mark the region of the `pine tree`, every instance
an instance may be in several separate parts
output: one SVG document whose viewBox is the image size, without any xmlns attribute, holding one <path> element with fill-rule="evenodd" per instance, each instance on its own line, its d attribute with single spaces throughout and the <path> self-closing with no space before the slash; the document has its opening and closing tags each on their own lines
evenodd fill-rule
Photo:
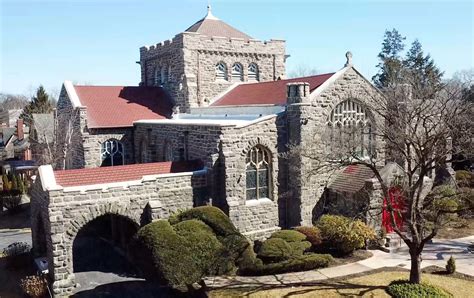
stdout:
<svg viewBox="0 0 474 298">
<path fill-rule="evenodd" d="M 439 68 L 435 65 L 434 61 L 429 54 L 425 56 L 420 42 L 416 39 L 412 44 L 403 62 L 404 70 L 408 73 L 404 77 L 408 78 L 409 82 L 412 86 L 413 90 L 413 96 L 416 98 L 433 98 L 436 92 L 440 90 L 442 86 L 441 80 L 443 75 Z"/>
<path fill-rule="evenodd" d="M 19 117 L 22 119 L 30 126 L 32 119 L 32 113 L 51 113 L 53 110 L 53 104 L 45 90 L 43 86 L 39 86 L 36 92 L 36 94 L 32 99 L 30 103 L 25 107 L 21 116 Z"/>
<path fill-rule="evenodd" d="M 372 77 L 373 82 L 377 87 L 382 89 L 387 87 L 397 81 L 400 75 L 403 65 L 401 54 L 405 47 L 404 42 L 406 38 L 401 35 L 396 29 L 392 29 L 391 31 L 387 30 L 385 31 L 384 40 L 382 44 L 382 49 L 378 56 L 380 61 L 377 67 L 379 71 L 376 75 Z"/>
</svg>

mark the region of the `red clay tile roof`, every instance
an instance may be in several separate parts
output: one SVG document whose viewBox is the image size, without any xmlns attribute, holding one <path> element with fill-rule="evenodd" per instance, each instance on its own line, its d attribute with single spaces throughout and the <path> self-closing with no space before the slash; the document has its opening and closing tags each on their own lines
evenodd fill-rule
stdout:
<svg viewBox="0 0 474 298">
<path fill-rule="evenodd" d="M 286 84 L 294 82 L 306 82 L 310 84 L 310 93 L 317 88 L 332 76 L 335 73 L 328 73 L 319 75 L 297 78 L 273 81 L 247 84 L 242 84 L 237 86 L 225 94 L 210 106 L 222 106 L 245 105 L 269 104 L 274 105 L 286 105 L 287 97 L 287 90 Z"/>
<path fill-rule="evenodd" d="M 196 171 L 202 169 L 204 164 L 199 160 L 193 160 L 189 161 L 163 162 L 149 163 L 107 167 L 80 169 L 54 171 L 55 178 L 57 184 L 63 187 L 80 186 L 129 181 L 137 180 L 141 179 L 144 175 L 153 175 L 175 173 Z"/>
<path fill-rule="evenodd" d="M 375 177 L 373 173 L 368 167 L 361 165 L 351 165 L 346 167 L 342 172 L 338 174 L 334 180 L 328 187 L 328 188 L 337 192 L 342 192 L 355 193 L 361 190 L 365 185 L 365 180 Z"/>
<path fill-rule="evenodd" d="M 240 31 L 220 20 L 216 19 L 203 18 L 184 31 L 187 32 L 194 32 L 199 33 L 203 35 L 210 36 L 222 37 L 235 38 L 242 38 L 246 40 L 253 39 L 250 36 Z"/>
<path fill-rule="evenodd" d="M 173 104 L 171 99 L 162 87 L 138 87 L 116 86 L 74 86 L 77 94 L 82 105 L 87 106 L 87 124 L 89 128 L 126 127 L 132 127 L 134 121 L 146 119 L 162 119 L 171 117 Z"/>
</svg>

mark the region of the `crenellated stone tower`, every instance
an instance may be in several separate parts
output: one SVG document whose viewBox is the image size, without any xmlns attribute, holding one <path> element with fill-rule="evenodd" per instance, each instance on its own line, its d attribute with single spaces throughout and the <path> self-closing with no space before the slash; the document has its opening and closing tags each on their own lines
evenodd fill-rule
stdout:
<svg viewBox="0 0 474 298">
<path fill-rule="evenodd" d="M 285 78 L 285 40 L 260 41 L 256 40 L 244 33 L 232 27 L 214 16 L 209 6 L 206 16 L 181 33 L 177 34 L 173 39 L 147 47 L 140 47 L 141 85 L 146 86 L 162 86 L 167 90 L 184 112 L 189 112 L 191 107 L 206 107 L 212 99 L 236 83 L 266 81 L 281 79 Z"/>
</svg>

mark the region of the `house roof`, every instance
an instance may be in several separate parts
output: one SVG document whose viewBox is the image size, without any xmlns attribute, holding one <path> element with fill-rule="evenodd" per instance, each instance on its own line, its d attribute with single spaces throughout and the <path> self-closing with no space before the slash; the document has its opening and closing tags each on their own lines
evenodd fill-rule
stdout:
<svg viewBox="0 0 474 298">
<path fill-rule="evenodd" d="M 74 88 L 81 105 L 87 107 L 87 124 L 89 128 L 133 127 L 133 122 L 142 119 L 161 119 L 170 118 L 172 114 L 173 101 L 166 91 L 161 87 L 109 86 L 81 86 L 75 85 Z"/>
<path fill-rule="evenodd" d="M 210 6 L 208 6 L 208 12 L 206 16 L 185 30 L 185 32 L 193 32 L 208 36 L 222 37 L 235 38 L 242 38 L 246 40 L 253 39 L 250 36 L 229 25 L 212 15 Z"/>
<path fill-rule="evenodd" d="M 35 141 L 41 144 L 52 143 L 54 136 L 54 117 L 53 113 L 40 114 L 34 113 L 32 114 L 33 120 L 33 124 L 35 132 Z"/>
<path fill-rule="evenodd" d="M 338 174 L 328 187 L 330 189 L 334 191 L 339 192 L 355 193 L 361 190 L 365 185 L 365 181 L 374 177 L 373 171 L 367 167 L 363 165 L 348 165 L 343 171 Z"/>
<path fill-rule="evenodd" d="M 0 139 L 0 147 L 2 147 L 6 146 L 8 142 L 15 133 L 16 132 L 16 128 L 14 127 L 4 127 L 0 129 L 2 130 L 2 136 Z"/>
<path fill-rule="evenodd" d="M 199 160 L 193 160 L 189 161 L 165 162 L 160 162 L 107 167 L 91 168 L 53 171 L 56 180 L 56 184 L 65 187 L 81 186 L 102 184 L 138 180 L 143 178 L 143 176 L 187 172 L 191 172 L 203 169 L 203 163 Z"/>
<path fill-rule="evenodd" d="M 287 99 L 287 90 L 286 84 L 294 82 L 306 82 L 310 84 L 310 92 L 316 89 L 332 76 L 335 73 L 328 73 L 319 75 L 274 81 L 264 82 L 245 84 L 241 84 L 235 87 L 223 95 L 218 100 L 211 104 L 211 106 L 224 106 L 247 105 L 286 105 Z"/>
</svg>

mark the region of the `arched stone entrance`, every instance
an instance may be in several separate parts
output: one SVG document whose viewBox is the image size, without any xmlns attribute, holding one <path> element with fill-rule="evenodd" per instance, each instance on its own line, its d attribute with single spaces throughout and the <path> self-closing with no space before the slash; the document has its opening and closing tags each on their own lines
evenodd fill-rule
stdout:
<svg viewBox="0 0 474 298">
<path fill-rule="evenodd" d="M 123 275 L 134 275 L 135 271 L 128 259 L 128 246 L 132 238 L 138 230 L 139 226 L 127 217 L 120 215 L 108 213 L 100 216 L 89 222 L 80 229 L 75 238 L 72 245 L 73 269 L 73 273 L 94 271 L 103 272 L 110 272 Z"/>
</svg>

